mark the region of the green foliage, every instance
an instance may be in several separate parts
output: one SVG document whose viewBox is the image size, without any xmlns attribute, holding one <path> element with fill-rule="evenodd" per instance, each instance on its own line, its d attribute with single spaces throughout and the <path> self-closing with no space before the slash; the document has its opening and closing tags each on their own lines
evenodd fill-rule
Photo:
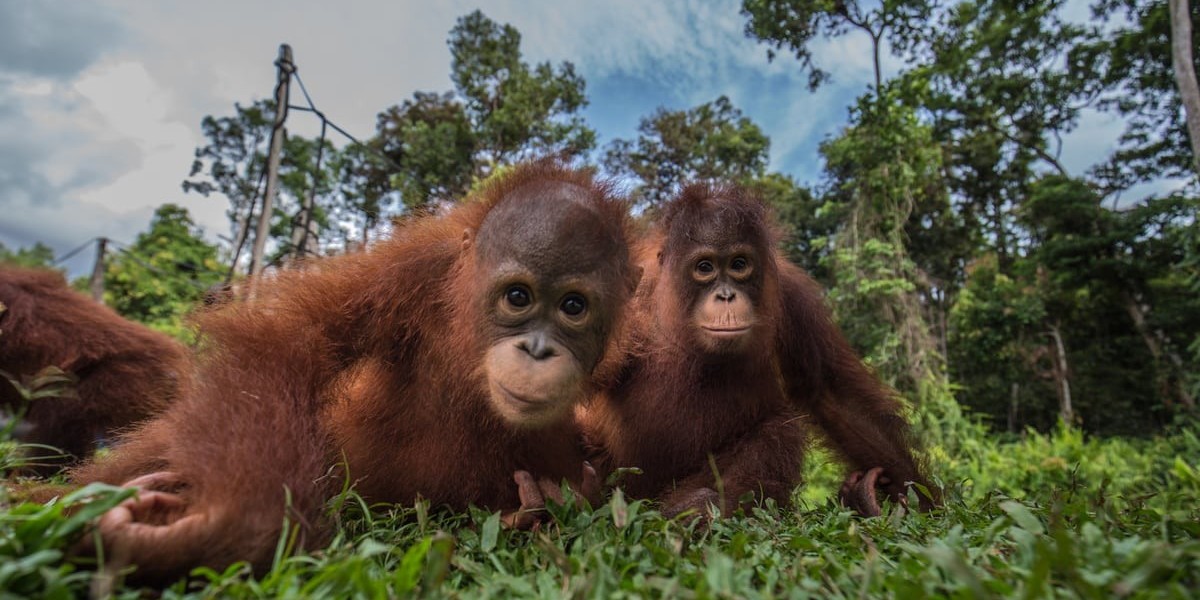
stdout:
<svg viewBox="0 0 1200 600">
<path fill-rule="evenodd" d="M 0 509 L 0 540 L 0 594 L 9 597 L 72 598 L 85 591 L 93 574 L 80 568 L 76 561 L 64 561 L 73 545 L 83 537 L 90 522 L 100 515 L 133 495 L 133 490 L 123 490 L 102 484 L 91 484 L 44 505 L 26 503 Z"/>
<path fill-rule="evenodd" d="M 788 258 L 820 281 L 828 283 L 832 278 L 827 269 L 831 242 L 841 216 L 837 210 L 829 210 L 810 189 L 798 183 L 790 176 L 777 173 L 768 174 L 744 181 L 745 185 L 756 192 L 774 211 L 778 221 L 784 230 L 784 249 Z"/>
<path fill-rule="evenodd" d="M 207 145 L 196 149 L 188 180 L 182 183 L 184 192 L 195 192 L 207 197 L 214 192 L 224 195 L 231 204 L 229 216 L 234 225 L 251 210 L 258 195 L 259 177 L 264 171 L 266 159 L 266 145 L 269 141 L 275 108 L 273 102 L 262 100 L 247 106 L 235 103 L 235 115 L 223 117 L 205 116 L 200 126 L 208 141 Z"/>
<path fill-rule="evenodd" d="M 1176 409 L 1194 401 L 1187 384 L 1198 363 L 1186 351 L 1187 340 L 1200 329 L 1197 319 L 1200 303 L 1189 287 L 1183 263 L 1192 202 L 1179 198 L 1156 199 L 1120 213 L 1102 207 L 1098 196 L 1082 181 L 1051 175 L 1033 182 L 1017 221 L 1029 231 L 1032 240 L 1027 256 L 1015 260 L 1005 274 L 994 257 L 978 259 L 951 313 L 950 362 L 955 381 L 965 386 L 964 403 L 1014 432 L 1029 424 L 1044 430 L 1058 419 L 1055 409 L 1041 399 L 1056 397 L 1056 382 L 1064 373 L 1051 337 L 1056 330 L 1065 345 L 1067 378 L 1076 400 L 1075 408 L 1087 430 L 1130 433 L 1155 431 L 1171 419 Z"/>
<path fill-rule="evenodd" d="M 48 366 L 32 374 L 19 376 L 0 369 L 0 385 L 15 392 L 15 401 L 5 406 L 0 413 L 0 475 L 8 471 L 25 467 L 52 464 L 66 457 L 60 449 L 43 444 L 21 443 L 17 441 L 28 424 L 23 420 L 33 403 L 55 398 L 66 399 L 77 398 L 76 386 L 78 382 L 77 377 L 55 366 Z M 4 307 L 0 305 L 0 317 L 4 311 Z"/>
<path fill-rule="evenodd" d="M 378 135 L 374 143 L 399 166 L 399 171 L 391 175 L 392 184 L 400 193 L 405 205 L 413 208 L 423 206 L 437 200 L 459 197 L 470 184 L 475 168 L 476 136 L 464 107 L 450 92 L 443 94 L 417 92 L 412 99 L 390 108 L 378 116 L 377 125 Z"/>
<path fill-rule="evenodd" d="M 321 552 L 281 558 L 262 578 L 249 578 L 241 565 L 220 572 L 198 568 L 193 584 L 178 583 L 165 591 L 163 597 L 393 597 L 406 595 L 472 597 L 904 597 L 1066 596 L 1071 597 L 1188 597 L 1200 583 L 1200 514 L 1194 500 L 1200 492 L 1200 443 L 1193 429 L 1150 440 L 1094 439 L 1068 428 L 1004 443 L 983 435 L 966 440 L 952 457 L 935 452 L 935 473 L 946 483 L 944 508 L 929 514 L 909 513 L 893 507 L 880 518 L 858 519 L 830 501 L 831 488 L 803 491 L 794 508 L 782 509 L 771 504 L 719 520 L 707 529 L 665 519 L 644 501 L 630 501 L 617 492 L 595 509 L 552 505 L 555 522 L 533 533 L 501 529 L 497 514 L 474 510 L 464 515 L 432 512 L 425 502 L 408 508 L 381 506 L 369 513 L 353 494 L 338 499 L 336 536 Z M 63 551 L 82 535 L 81 523 L 123 497 L 107 488 L 93 488 L 46 506 L 23 504 L 0 510 L 0 574 L 0 592 L 65 597 L 85 593 L 92 567 L 82 559 L 63 560 Z M 137 591 L 117 587 L 117 597 L 133 597 Z"/>
<path fill-rule="evenodd" d="M 894 52 L 901 53 L 915 43 L 930 17 L 935 4 L 924 0 L 884 0 L 878 4 L 847 0 L 823 0 L 806 2 L 791 0 L 743 0 L 741 13 L 749 18 L 745 30 L 747 35 L 773 46 L 768 51 L 768 58 L 773 59 L 777 50 L 786 49 L 801 62 L 801 68 L 809 72 L 809 89 L 814 90 L 830 79 L 830 75 L 815 64 L 809 46 L 817 36 L 834 37 L 843 35 L 850 29 L 857 29 L 869 34 L 874 46 L 877 80 L 879 76 L 879 43 L 881 38 L 888 37 Z"/>
<path fill-rule="evenodd" d="M 0 264 L 7 264 L 24 267 L 47 268 L 53 267 L 55 258 L 53 249 L 39 241 L 29 248 L 19 248 L 14 251 L 7 248 L 4 244 L 0 242 Z"/>
<path fill-rule="evenodd" d="M 932 140 L 930 128 L 919 123 L 914 110 L 898 102 L 890 89 L 879 97 L 862 97 L 852 116 L 853 124 L 840 137 L 825 141 L 820 150 L 826 161 L 829 190 L 825 196 L 826 203 L 842 207 L 846 215 L 836 236 L 829 269 L 837 276 L 829 295 L 839 322 L 850 339 L 885 380 L 903 390 L 916 390 L 923 379 L 940 377 L 942 357 L 931 336 L 931 330 L 921 309 L 918 290 L 930 284 L 906 250 L 911 216 L 920 206 L 943 205 L 947 201 L 941 178 L 941 151 Z"/>
<path fill-rule="evenodd" d="M 510 162 L 523 156 L 562 153 L 567 156 L 579 156 L 595 145 L 595 134 L 576 113 L 587 105 L 584 81 L 569 61 L 555 67 L 548 62 L 530 66 L 521 60 L 519 32 L 510 25 L 497 23 L 477 10 L 458 19 L 450 34 L 449 44 L 452 56 L 451 77 L 471 119 L 483 153 L 493 164 Z"/>
<path fill-rule="evenodd" d="M 1124 118 L 1126 126 L 1116 149 L 1108 161 L 1094 168 L 1094 174 L 1108 189 L 1123 190 L 1134 184 L 1164 177 L 1194 179 L 1196 174 L 1192 167 L 1192 155 L 1170 53 L 1170 22 L 1167 0 L 1103 0 L 1093 5 L 1095 15 L 1110 22 L 1112 26 L 1105 36 L 1078 49 L 1082 59 L 1076 63 L 1099 90 L 1101 107 L 1115 111 Z M 1200 3 L 1190 2 L 1193 30 L 1200 30 Z M 1200 72 L 1200 52 L 1193 67 Z"/>
<path fill-rule="evenodd" d="M 1045 346 L 1041 329 L 1046 317 L 1045 302 L 1032 284 L 1014 279 L 1000 272 L 995 255 L 987 255 L 977 260 L 972 266 L 965 288 L 960 292 L 950 315 L 950 363 L 953 380 L 966 387 L 960 396 L 965 405 L 992 419 L 993 425 L 1002 429 L 1006 416 L 1014 421 L 1006 426 L 1011 430 L 1017 427 L 1015 407 L 1009 405 L 1015 391 L 1018 407 L 1032 403 L 1031 398 L 1052 397 L 1055 393 L 1050 383 L 1036 376 L 1039 359 L 1045 360 L 1037 351 Z M 1045 426 L 1043 414 L 1033 419 L 1027 414 L 1024 423 L 1033 422 Z"/>
<path fill-rule="evenodd" d="M 231 202 L 228 214 L 236 239 L 249 240 L 247 228 L 254 229 L 255 204 L 261 201 L 268 146 L 275 116 L 274 100 L 258 100 L 247 106 L 235 103 L 235 115 L 221 117 L 205 116 L 200 126 L 209 143 L 196 149 L 189 176 L 182 184 L 183 190 L 207 196 L 218 192 Z M 279 194 L 274 201 L 269 231 L 276 244 L 275 254 L 268 262 L 292 251 L 293 227 L 307 198 L 315 190 L 317 201 L 313 209 L 318 235 L 326 232 L 333 226 L 327 215 L 334 210 L 336 202 L 328 197 L 334 192 L 334 182 L 344 179 L 335 171 L 341 164 L 330 142 L 288 134 L 282 147 L 279 177 L 280 183 Z M 324 152 L 319 171 L 315 161 L 319 143 L 324 146 Z"/>
<path fill-rule="evenodd" d="M 416 208 L 459 199 L 474 181 L 483 179 L 501 165 L 552 154 L 569 159 L 585 155 L 595 144 L 595 132 L 586 125 L 579 113 L 587 104 L 585 82 L 568 61 L 555 66 L 548 62 L 530 65 L 522 60 L 519 30 L 508 24 L 500 24 L 477 10 L 458 19 L 448 41 L 452 57 L 451 76 L 456 91 L 442 93 L 416 92 L 413 98 L 380 113 L 377 120 L 377 136 L 370 144 L 388 157 L 390 165 L 376 165 L 373 180 L 388 180 L 400 194 L 405 207 Z"/>
<path fill-rule="evenodd" d="M 687 110 L 671 111 L 660 107 L 652 115 L 641 120 L 638 127 L 639 135 L 636 141 L 616 139 L 607 147 L 603 161 L 605 168 L 613 174 L 636 177 L 640 184 L 634 195 L 636 200 L 652 205 L 661 204 L 678 191 L 682 184 L 696 180 L 722 180 L 747 181 L 764 175 L 768 158 L 769 140 L 759 127 L 734 106 L 727 97 L 722 96 L 713 101 Z"/>
<path fill-rule="evenodd" d="M 209 288 L 223 280 L 227 268 L 217 260 L 217 249 L 203 240 L 199 230 L 185 209 L 173 204 L 164 204 L 156 210 L 148 231 L 138 235 L 134 244 L 124 251 L 113 254 L 107 262 L 105 276 L 105 302 L 120 314 L 185 340 L 191 338 L 191 332 L 182 322 L 182 317 L 198 303 Z"/>
</svg>

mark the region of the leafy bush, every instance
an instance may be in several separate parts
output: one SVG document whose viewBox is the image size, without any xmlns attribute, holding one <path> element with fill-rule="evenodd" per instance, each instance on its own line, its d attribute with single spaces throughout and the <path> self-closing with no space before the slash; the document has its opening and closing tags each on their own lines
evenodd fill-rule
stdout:
<svg viewBox="0 0 1200 600">
<path fill-rule="evenodd" d="M 428 506 L 367 508 L 350 492 L 332 504 L 339 525 L 334 540 L 321 551 L 289 557 L 282 546 L 275 567 L 261 578 L 250 578 L 240 564 L 220 572 L 198 568 L 191 583 L 181 582 L 166 591 L 163 597 L 394 597 L 414 594 L 469 597 L 814 597 L 884 596 L 908 598 L 1013 596 L 1124 597 L 1185 597 L 1200 585 L 1200 439 L 1193 428 L 1180 427 L 1171 435 L 1148 440 L 1098 439 L 1064 427 L 1047 434 L 1028 432 L 1022 438 L 1003 442 L 987 435 L 958 440 L 953 454 L 943 445 L 930 446 L 935 474 L 946 484 L 944 508 L 929 514 L 910 514 L 895 506 L 876 519 L 859 519 L 830 499 L 841 474 L 821 451 L 812 452 L 808 466 L 809 484 L 797 491 L 793 508 L 781 509 L 771 504 L 717 521 L 708 529 L 665 519 L 644 501 L 629 501 L 617 492 L 597 508 L 554 507 L 555 523 L 533 533 L 502 530 L 498 515 L 477 510 L 464 514 L 432 514 Z M 83 523 L 125 496 L 109 488 L 91 487 L 48 505 L 23 504 L 0 510 L 0 595 L 78 596 L 88 589 L 91 565 L 82 559 L 64 559 L 65 553 L 83 534 Z M 137 591 L 117 588 L 117 595 L 135 598 Z"/>
</svg>

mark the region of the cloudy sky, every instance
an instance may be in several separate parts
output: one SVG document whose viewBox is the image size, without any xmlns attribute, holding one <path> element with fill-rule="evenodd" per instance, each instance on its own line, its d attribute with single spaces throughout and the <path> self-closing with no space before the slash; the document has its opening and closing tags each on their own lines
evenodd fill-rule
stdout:
<svg viewBox="0 0 1200 600">
<path fill-rule="evenodd" d="M 193 150 L 204 143 L 198 127 L 204 115 L 230 115 L 233 104 L 270 96 L 275 76 L 273 62 L 280 42 L 291 43 L 300 73 L 317 106 L 342 127 L 364 139 L 373 133 L 375 114 L 421 90 L 450 90 L 447 37 L 457 17 L 480 7 L 492 19 L 513 24 L 523 35 L 522 49 L 527 61 L 572 61 L 586 81 L 591 104 L 584 117 L 599 132 L 601 146 L 614 138 L 633 136 L 638 120 L 659 106 L 680 110 L 726 95 L 771 136 L 771 167 L 816 184 L 821 173 L 816 145 L 845 124 L 849 103 L 865 89 L 872 73 L 865 38 L 851 35 L 819 45 L 816 62 L 834 74 L 834 82 L 811 94 L 794 59 L 766 60 L 766 47 L 745 38 L 738 0 L 605 0 L 499 0 L 482 2 L 394 0 L 388 2 L 299 0 L 274 1 L 0 0 L 0 242 L 12 249 L 43 241 L 62 254 L 99 235 L 127 243 L 146 228 L 154 208 L 167 201 L 185 205 L 210 236 L 228 233 L 224 198 L 183 194 L 180 184 L 189 169 Z M 1108 116 L 1091 114 L 1066 141 L 1062 160 L 1078 174 L 1107 153 L 1122 124 Z M 310 136 L 319 130 L 309 115 L 293 113 L 288 129 Z M 90 251 L 67 264 L 74 274 L 88 268 Z"/>
</svg>

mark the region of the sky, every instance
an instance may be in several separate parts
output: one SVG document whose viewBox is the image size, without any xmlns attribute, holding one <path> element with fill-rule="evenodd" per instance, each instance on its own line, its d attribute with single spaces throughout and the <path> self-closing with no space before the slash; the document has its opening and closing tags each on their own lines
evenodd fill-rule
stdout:
<svg viewBox="0 0 1200 600">
<path fill-rule="evenodd" d="M 873 75 L 867 38 L 853 34 L 816 44 L 815 62 L 833 75 L 833 81 L 814 93 L 807 90 L 807 76 L 790 56 L 767 61 L 767 47 L 744 36 L 740 0 L 560 0 L 430 1 L 288 0 L 284 1 L 0 0 L 0 242 L 11 249 L 46 242 L 61 256 L 100 235 L 127 244 L 147 228 L 154 209 L 166 201 L 186 206 L 210 239 L 229 233 L 225 198 L 182 192 L 195 148 L 205 144 L 199 126 L 204 115 L 230 116 L 234 104 L 271 96 L 279 43 L 290 43 L 299 72 L 318 109 L 361 140 L 373 134 L 376 114 L 420 91 L 450 91 L 448 34 L 458 17 L 476 9 L 521 31 L 523 56 L 529 63 L 571 61 L 586 81 L 590 105 L 582 114 L 598 134 L 600 147 L 617 138 L 634 138 L 638 121 L 659 107 L 686 109 L 725 95 L 771 137 L 770 167 L 810 185 L 820 183 L 819 142 L 844 128 L 853 99 L 866 91 Z M 1123 125 L 1117 117 L 1091 112 L 1065 140 L 1060 158 L 1073 174 L 1080 174 L 1108 154 Z M 320 128 L 313 116 L 294 112 L 287 123 L 290 131 L 312 137 Z M 93 254 L 87 249 L 64 264 L 73 275 L 89 270 Z M 894 73 L 901 66 L 889 56 L 884 69 Z"/>
</svg>

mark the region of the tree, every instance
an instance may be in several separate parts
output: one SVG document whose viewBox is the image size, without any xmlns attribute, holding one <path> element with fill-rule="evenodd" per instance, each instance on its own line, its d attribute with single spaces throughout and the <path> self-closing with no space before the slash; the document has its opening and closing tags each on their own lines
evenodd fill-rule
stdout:
<svg viewBox="0 0 1200 600">
<path fill-rule="evenodd" d="M 105 302 L 120 314 L 182 339 L 188 339 L 191 333 L 182 323 L 182 317 L 200 301 L 207 290 L 222 281 L 226 266 L 218 261 L 216 247 L 204 241 L 201 232 L 185 209 L 173 204 L 164 204 L 155 211 L 149 230 L 138 235 L 133 245 L 111 255 L 107 261 L 105 280 Z"/>
<path fill-rule="evenodd" d="M 1193 31 L 1193 16 L 1188 0 L 1168 0 L 1171 30 L 1171 57 L 1176 86 L 1183 104 L 1186 125 L 1191 143 L 1193 170 L 1200 176 L 1200 84 L 1197 80 L 1197 67 L 1193 51 L 1194 46 Z"/>
<path fill-rule="evenodd" d="M 639 185 L 634 195 L 637 200 L 653 206 L 659 204 L 677 192 L 684 182 L 696 180 L 719 179 L 745 182 L 763 175 L 768 161 L 769 138 L 724 95 L 714 101 L 686 110 L 675 111 L 659 108 L 652 115 L 641 120 L 638 127 L 639 135 L 636 141 L 618 139 L 609 144 L 603 159 L 604 168 L 613 174 L 638 178 Z"/>
<path fill-rule="evenodd" d="M 1006 419 L 1011 431 L 1029 425 L 1048 429 L 1058 418 L 1096 432 L 1137 434 L 1154 431 L 1195 402 L 1188 384 L 1199 363 L 1185 352 L 1187 343 L 1200 331 L 1200 300 L 1188 285 L 1187 271 L 1181 270 L 1194 202 L 1180 197 L 1156 199 L 1120 212 L 1103 207 L 1100 194 L 1080 179 L 1049 175 L 1034 181 L 1017 217 L 1031 236 L 1027 255 L 1015 259 L 1008 273 L 999 272 L 994 254 L 975 261 L 965 287 L 951 313 L 951 372 L 966 391 L 961 397 L 976 411 L 991 416 L 998 425 Z"/>
<path fill-rule="evenodd" d="M 371 143 L 387 156 L 394 165 L 380 165 L 390 173 L 391 183 L 399 192 L 404 205 L 410 208 L 422 207 L 437 201 L 458 198 L 468 189 L 476 169 L 477 136 L 463 104 L 450 92 L 443 94 L 416 92 L 412 98 L 379 114 L 377 121 L 377 136 Z M 368 173 L 367 179 L 381 179 Z"/>
<path fill-rule="evenodd" d="M 1058 159 L 1055 141 L 1074 127 L 1093 90 L 1080 78 L 1076 63 L 1082 59 L 1071 51 L 1086 38 L 1087 31 L 1060 18 L 1063 1 L 1007 0 L 996 2 L 969 0 L 950 8 L 929 38 L 927 64 L 906 74 L 902 89 L 915 91 L 910 100 L 932 111 L 935 138 L 947 146 L 947 172 L 959 213 L 995 249 L 1001 270 L 1010 268 L 1023 235 L 1016 227 L 1014 213 L 1025 198 L 1031 181 L 1046 168 L 1065 176 L 1066 170 Z"/>
<path fill-rule="evenodd" d="M 886 90 L 881 97 L 862 97 L 852 113 L 852 124 L 839 136 L 820 145 L 826 164 L 828 183 L 826 201 L 843 205 L 846 215 L 835 237 L 830 269 L 837 279 L 830 293 L 843 329 L 880 371 L 883 377 L 901 389 L 918 390 L 943 379 L 940 369 L 944 359 L 936 343 L 922 306 L 919 290 L 930 285 L 909 254 L 905 233 L 911 216 L 921 205 L 944 202 L 947 191 L 941 175 L 942 149 L 933 141 L 931 128 L 918 122 L 915 110 L 899 102 L 893 92 Z"/>
<path fill-rule="evenodd" d="M 327 139 L 309 139 L 298 136 L 288 136 L 285 140 L 281 156 L 279 183 L 281 201 L 274 204 L 270 230 L 272 238 L 278 240 L 278 246 L 267 264 L 277 264 L 286 257 L 292 259 L 319 256 L 320 237 L 332 227 L 329 215 L 333 201 L 331 197 L 337 178 L 334 155 L 336 151 Z M 318 197 L 328 199 L 322 203 L 317 202 Z"/>
<path fill-rule="evenodd" d="M 571 63 L 563 62 L 556 68 L 547 61 L 531 67 L 521 60 L 520 33 L 509 24 L 499 24 L 477 10 L 458 19 L 448 41 L 452 55 L 451 76 L 478 141 L 477 152 L 483 164 L 505 164 L 531 156 L 557 153 L 567 156 L 580 156 L 595 145 L 595 134 L 576 113 L 587 105 L 584 80 L 575 71 Z"/>
<path fill-rule="evenodd" d="M 1100 89 L 1100 107 L 1116 111 L 1126 119 L 1126 127 L 1110 160 L 1094 169 L 1094 174 L 1109 190 L 1120 191 L 1138 183 L 1165 177 L 1196 178 L 1194 145 L 1196 134 L 1189 135 L 1188 122 L 1178 79 L 1187 69 L 1178 69 L 1172 47 L 1174 18 L 1166 0 L 1109 0 L 1096 4 L 1096 17 L 1118 22 L 1105 37 L 1081 49 L 1086 59 L 1079 62 Z M 1200 23 L 1200 8 L 1193 5 L 1190 12 L 1192 24 Z M 1193 56 L 1193 75 L 1200 66 Z M 1114 18 L 1123 12 L 1123 19 Z"/>
<path fill-rule="evenodd" d="M 259 100 L 247 107 L 235 102 L 235 115 L 231 117 L 206 116 L 201 123 L 202 130 L 209 143 L 205 146 L 197 148 L 188 178 L 182 182 L 184 192 L 195 192 L 207 197 L 214 192 L 225 196 L 231 205 L 227 213 L 232 225 L 233 239 L 233 262 L 237 262 L 241 249 L 248 239 L 252 216 L 261 193 L 260 184 L 265 171 L 266 155 L 266 144 L 269 139 L 272 123 L 270 115 L 274 115 L 274 105 L 272 101 Z"/>
<path fill-rule="evenodd" d="M 586 154 L 595 144 L 595 132 L 586 125 L 579 113 L 587 104 L 584 81 L 568 61 L 556 66 L 546 62 L 530 66 L 521 59 L 520 34 L 512 25 L 496 23 L 478 10 L 459 18 L 447 41 L 452 54 L 451 77 L 456 90 L 444 93 L 418 92 L 411 98 L 378 114 L 377 135 L 372 144 L 390 159 L 391 182 L 409 209 L 459 199 L 474 181 L 482 180 L 498 167 L 534 157 L 557 155 L 568 160 Z"/>
<path fill-rule="evenodd" d="M 374 138 L 365 145 L 355 144 L 346 147 L 331 158 L 337 178 L 333 220 L 342 229 L 342 236 L 348 248 L 355 243 L 365 246 L 371 234 L 380 224 L 384 215 L 397 201 L 396 193 L 392 185 L 392 169 L 379 146 L 379 138 Z"/>
<path fill-rule="evenodd" d="M 950 312 L 948 361 L 952 378 L 964 391 L 958 396 L 974 412 L 988 418 L 994 428 L 1016 433 L 1031 424 L 1045 430 L 1054 424 L 1055 412 L 1047 409 L 1041 399 L 1047 396 L 1057 396 L 1062 388 L 1051 385 L 1067 372 L 1058 366 L 1057 354 L 1048 352 L 1044 333 L 1047 316 L 1044 298 L 1035 284 L 1023 277 L 1015 278 L 1000 271 L 996 254 L 988 253 L 977 258 L 969 267 L 966 282 Z"/>
<path fill-rule="evenodd" d="M 768 50 L 768 59 L 774 59 L 775 50 L 785 48 L 792 52 L 809 73 L 809 89 L 814 90 L 830 79 L 829 74 L 814 64 L 812 52 L 809 46 L 816 36 L 836 37 L 843 35 L 852 28 L 867 33 L 871 41 L 874 70 L 874 88 L 878 94 L 883 84 L 880 60 L 881 46 L 886 40 L 896 52 L 910 48 L 932 14 L 935 3 L 924 0 L 885 0 L 870 10 L 857 0 L 820 0 L 813 2 L 798 0 L 743 0 L 742 14 L 749 18 L 744 31 L 748 36 L 771 44 L 773 49 Z"/>
<path fill-rule="evenodd" d="M 274 101 L 259 100 L 246 107 L 235 103 L 235 115 L 222 117 L 206 116 L 202 121 L 202 130 L 209 143 L 197 149 L 189 176 L 182 184 L 185 192 L 195 192 L 205 196 L 215 193 L 225 196 L 230 202 L 229 216 L 233 230 L 231 262 L 240 262 L 241 250 L 250 237 L 254 212 L 261 203 L 262 187 L 268 143 L 273 125 Z M 281 156 L 279 197 L 273 206 L 269 231 L 276 244 L 272 260 L 277 261 L 282 255 L 294 253 L 294 224 L 303 213 L 313 193 L 325 197 L 333 191 L 333 146 L 327 141 L 310 140 L 299 136 L 285 136 Z M 319 233 L 330 225 L 325 216 L 327 202 L 315 204 L 312 211 L 318 226 L 314 231 Z M 318 173 L 315 159 L 319 144 L 323 146 L 324 157 Z"/>
<path fill-rule="evenodd" d="M 0 242 L 0 264 L 6 264 L 24 267 L 45 268 L 52 268 L 55 260 L 53 249 L 41 242 L 37 242 L 32 246 L 27 248 L 23 247 L 15 250 L 9 250 L 4 244 Z"/>
<path fill-rule="evenodd" d="M 1087 290 L 1090 301 L 1107 303 L 1125 315 L 1130 333 L 1136 333 L 1150 357 L 1146 371 L 1152 373 L 1156 389 L 1169 404 L 1173 400 L 1188 408 L 1194 407 L 1195 400 L 1187 386 L 1185 368 L 1180 345 L 1167 331 L 1195 331 L 1198 321 L 1175 323 L 1177 329 L 1169 330 L 1161 328 L 1156 308 L 1157 300 L 1172 303 L 1171 297 L 1186 292 L 1186 284 L 1172 273 L 1183 258 L 1179 229 L 1187 220 L 1188 205 L 1179 198 L 1156 199 L 1122 213 L 1102 208 L 1100 197 L 1083 182 L 1059 176 L 1046 176 L 1036 183 L 1020 215 L 1035 238 L 1035 244 L 1030 256 L 1065 294 Z"/>
</svg>

